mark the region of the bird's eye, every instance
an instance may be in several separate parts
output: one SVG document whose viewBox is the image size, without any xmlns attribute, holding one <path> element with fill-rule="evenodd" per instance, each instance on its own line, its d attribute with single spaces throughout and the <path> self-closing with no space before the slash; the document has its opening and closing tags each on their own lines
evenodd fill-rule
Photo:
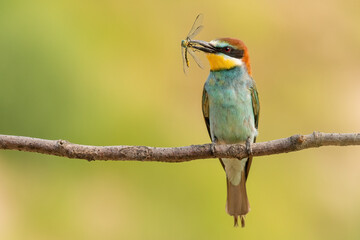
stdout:
<svg viewBox="0 0 360 240">
<path fill-rule="evenodd" d="M 231 48 L 229 47 L 224 47 L 224 51 L 227 53 L 230 53 L 231 52 Z"/>
</svg>

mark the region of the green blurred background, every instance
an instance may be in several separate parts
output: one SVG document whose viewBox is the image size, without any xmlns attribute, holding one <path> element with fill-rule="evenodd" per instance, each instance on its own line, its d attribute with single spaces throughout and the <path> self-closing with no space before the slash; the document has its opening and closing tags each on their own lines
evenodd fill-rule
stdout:
<svg viewBox="0 0 360 240">
<path fill-rule="evenodd" d="M 65 139 L 75 143 L 97 145 L 143 145 L 168 147 L 207 143 L 209 139 L 201 111 L 202 87 L 208 74 L 208 66 L 204 57 L 205 70 L 200 70 L 192 61 L 187 77 L 183 74 L 179 41 L 185 37 L 198 13 L 203 13 L 205 27 L 196 39 L 209 40 L 220 37 L 234 37 L 242 39 L 249 48 L 254 78 L 257 82 L 261 104 L 259 142 L 299 134 L 308 134 L 315 130 L 327 132 L 360 132 L 360 72 L 360 2 L 351 0 L 305 1 L 180 1 L 82 1 L 2 0 L 0 4 L 0 133 L 54 139 Z M 233 219 L 225 213 L 225 174 L 217 160 L 201 160 L 178 164 L 126 162 L 93 162 L 11 151 L 0 151 L 0 239 L 255 239 L 360 239 L 360 147 L 327 147 L 286 154 L 255 158 L 248 183 L 248 192 L 252 208 L 245 229 L 232 228 Z"/>
</svg>

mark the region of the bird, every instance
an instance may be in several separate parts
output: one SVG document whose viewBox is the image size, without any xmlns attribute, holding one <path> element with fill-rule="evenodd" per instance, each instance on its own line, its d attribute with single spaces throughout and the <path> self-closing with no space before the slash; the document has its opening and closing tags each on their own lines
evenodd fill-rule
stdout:
<svg viewBox="0 0 360 240">
<path fill-rule="evenodd" d="M 210 73 L 204 85 L 202 100 L 202 110 L 208 132 L 213 144 L 236 144 L 241 143 L 246 144 L 246 148 L 249 157 L 243 159 L 229 158 L 221 158 L 220 162 L 226 173 L 227 189 L 226 211 L 230 215 L 234 217 L 234 226 L 238 226 L 239 219 L 243 228 L 245 225 L 245 216 L 250 210 L 250 205 L 248 199 L 246 188 L 246 181 L 248 177 L 252 161 L 251 152 L 251 143 L 254 143 L 258 134 L 258 127 L 260 107 L 259 99 L 256 84 L 252 77 L 248 50 L 243 41 L 233 38 L 220 38 L 208 42 L 200 40 L 190 40 L 190 46 L 195 49 L 205 53 L 209 62 L 210 68 Z"/>
</svg>

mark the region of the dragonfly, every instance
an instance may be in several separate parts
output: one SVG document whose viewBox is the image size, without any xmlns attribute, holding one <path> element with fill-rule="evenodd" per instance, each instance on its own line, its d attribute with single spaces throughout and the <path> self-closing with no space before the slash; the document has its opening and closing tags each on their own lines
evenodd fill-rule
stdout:
<svg viewBox="0 0 360 240">
<path fill-rule="evenodd" d="M 189 64 L 188 53 L 189 53 L 200 68 L 203 68 L 201 62 L 196 56 L 194 52 L 196 51 L 196 50 L 192 48 L 191 40 L 194 37 L 202 30 L 204 26 L 202 25 L 203 15 L 204 14 L 199 14 L 196 18 L 188 34 L 185 39 L 181 41 L 183 65 L 183 70 L 185 74 L 187 72 L 185 71 L 189 68 Z"/>
</svg>

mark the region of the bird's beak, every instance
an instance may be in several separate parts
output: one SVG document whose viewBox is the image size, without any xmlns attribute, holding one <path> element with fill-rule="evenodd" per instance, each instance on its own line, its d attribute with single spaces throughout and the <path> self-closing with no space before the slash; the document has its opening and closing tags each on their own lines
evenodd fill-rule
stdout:
<svg viewBox="0 0 360 240">
<path fill-rule="evenodd" d="M 217 52 L 215 47 L 210 43 L 205 41 L 199 40 L 190 40 L 189 42 L 189 46 L 194 49 L 196 49 L 206 53 L 215 53 Z"/>
</svg>

